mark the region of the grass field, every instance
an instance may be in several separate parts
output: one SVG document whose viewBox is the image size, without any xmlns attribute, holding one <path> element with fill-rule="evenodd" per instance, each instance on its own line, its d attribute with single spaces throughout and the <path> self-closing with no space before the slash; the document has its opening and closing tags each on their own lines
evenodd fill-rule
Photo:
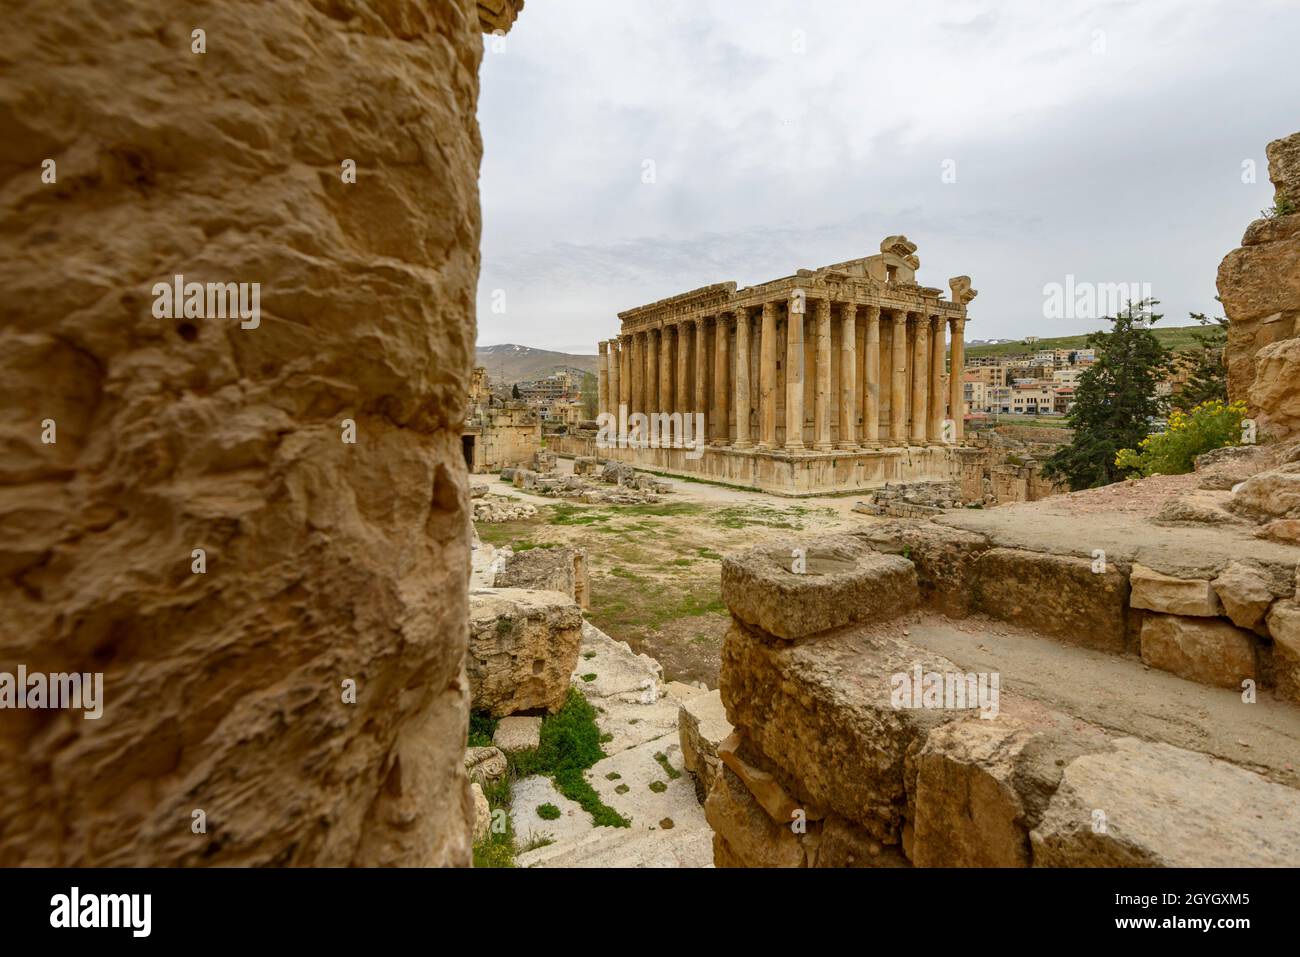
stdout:
<svg viewBox="0 0 1300 957">
<path fill-rule="evenodd" d="M 1041 338 L 1031 347 L 1021 341 L 1001 344 L 981 345 L 967 345 L 965 351 L 966 357 L 1006 356 L 1051 349 L 1065 349 L 1086 348 L 1087 334 L 1052 338 Z M 1162 328 L 1158 326 L 1153 330 L 1158 340 L 1167 348 L 1178 352 L 1198 347 L 1193 334 L 1208 332 L 1210 328 L 1198 325 Z"/>
</svg>

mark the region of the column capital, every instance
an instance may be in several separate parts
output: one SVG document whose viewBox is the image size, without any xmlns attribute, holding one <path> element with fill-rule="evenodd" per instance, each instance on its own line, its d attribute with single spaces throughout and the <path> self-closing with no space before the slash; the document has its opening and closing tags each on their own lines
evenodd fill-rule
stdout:
<svg viewBox="0 0 1300 957">
<path fill-rule="evenodd" d="M 598 353 L 603 355 L 607 353 L 609 344 L 607 340 L 602 340 L 598 342 Z"/>
</svg>

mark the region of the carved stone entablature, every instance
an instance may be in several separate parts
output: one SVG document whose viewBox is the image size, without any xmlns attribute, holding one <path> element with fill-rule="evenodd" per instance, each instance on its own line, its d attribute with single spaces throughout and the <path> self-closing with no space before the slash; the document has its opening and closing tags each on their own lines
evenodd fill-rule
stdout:
<svg viewBox="0 0 1300 957">
<path fill-rule="evenodd" d="M 949 280 L 952 301 L 959 306 L 964 307 L 977 296 L 978 292 L 971 287 L 971 280 L 969 276 L 957 276 Z"/>
<path fill-rule="evenodd" d="M 481 31 L 485 33 L 504 33 L 509 31 L 524 6 L 525 0 L 477 0 L 477 8 Z"/>
</svg>

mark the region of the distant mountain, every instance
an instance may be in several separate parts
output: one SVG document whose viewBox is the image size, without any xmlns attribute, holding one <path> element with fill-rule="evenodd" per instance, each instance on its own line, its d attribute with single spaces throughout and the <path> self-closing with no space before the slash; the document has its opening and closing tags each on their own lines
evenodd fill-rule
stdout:
<svg viewBox="0 0 1300 957">
<path fill-rule="evenodd" d="M 1086 347 L 1087 334 L 1071 336 L 1040 338 L 1031 346 L 1025 345 L 1023 340 L 1000 339 L 968 342 L 964 353 L 969 357 L 992 356 L 1004 356 L 1016 354 L 1029 354 L 1040 350 L 1059 349 L 1081 349 Z M 1210 332 L 1210 327 L 1195 325 L 1193 326 L 1169 327 L 1155 326 L 1152 331 L 1163 346 L 1176 352 L 1189 350 L 1199 347 L 1194 334 Z"/>
<path fill-rule="evenodd" d="M 551 351 L 513 344 L 500 344 L 476 347 L 476 365 L 485 367 L 490 381 L 494 384 L 505 384 L 535 379 L 566 369 L 596 373 L 598 355 L 583 355 Z"/>
</svg>

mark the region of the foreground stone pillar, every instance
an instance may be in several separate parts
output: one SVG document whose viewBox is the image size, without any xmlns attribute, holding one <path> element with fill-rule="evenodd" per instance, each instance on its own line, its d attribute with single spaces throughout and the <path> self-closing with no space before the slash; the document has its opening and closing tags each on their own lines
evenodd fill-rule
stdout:
<svg viewBox="0 0 1300 957">
<path fill-rule="evenodd" d="M 914 349 L 912 377 L 912 398 L 911 437 L 913 445 L 924 445 L 927 441 L 929 382 L 928 372 L 929 364 L 929 321 L 927 317 L 914 313 Z"/>
<path fill-rule="evenodd" d="M 669 326 L 663 326 L 659 332 L 660 339 L 659 346 L 659 384 L 658 401 L 659 411 L 666 413 L 671 413 L 673 409 L 674 398 L 673 379 L 672 338 Z"/>
<path fill-rule="evenodd" d="M 776 356 L 777 352 L 777 303 L 767 302 L 762 305 L 760 340 L 760 398 L 759 415 L 760 435 L 759 448 L 770 449 L 776 447 L 776 415 L 777 381 Z"/>
<path fill-rule="evenodd" d="M 801 450 L 805 448 L 802 437 L 804 412 L 804 327 L 803 298 L 790 298 L 787 316 L 787 346 L 785 367 L 786 379 L 786 439 L 784 447 L 788 450 Z"/>
<path fill-rule="evenodd" d="M 676 356 L 676 394 L 674 411 L 679 412 L 684 417 L 690 414 L 691 408 L 689 389 L 689 349 L 688 322 L 680 321 L 674 325 Z"/>
<path fill-rule="evenodd" d="M 954 423 L 953 442 L 960 442 L 964 434 L 965 401 L 964 396 L 964 318 L 954 318 L 949 321 L 951 337 L 949 394 L 950 415 Z"/>
<path fill-rule="evenodd" d="M 750 438 L 750 414 L 751 408 L 750 385 L 750 322 L 748 310 L 742 307 L 736 310 L 735 404 L 736 432 L 734 447 L 742 449 L 751 447 L 753 443 Z"/>
<path fill-rule="evenodd" d="M 908 371 L 906 313 L 900 310 L 891 310 L 892 326 L 891 351 L 891 384 L 890 439 L 891 445 L 904 446 L 908 445 L 907 428 L 907 398 L 906 394 Z"/>
<path fill-rule="evenodd" d="M 880 307 L 872 305 L 866 307 L 866 324 L 864 342 L 865 355 L 864 362 L 863 415 L 863 427 L 862 442 L 869 447 L 877 447 L 879 442 L 880 398 Z"/>
<path fill-rule="evenodd" d="M 629 415 L 642 411 L 642 392 L 644 376 L 643 362 L 641 357 L 640 334 L 634 333 L 629 335 L 629 366 L 630 402 Z"/>
<path fill-rule="evenodd" d="M 102 720 L 86 720 L 76 711 L 0 710 L 0 866 L 114 867 L 469 866 L 474 805 L 466 775 L 469 503 L 461 434 L 471 376 L 480 239 L 478 69 L 484 46 L 475 2 L 394 0 L 347 19 L 307 0 L 205 6 L 197 19 L 152 0 L 117 0 L 108 16 L 93 3 L 7 4 L 0 74 L 0 139 L 8 143 L 0 222 L 7 249 L 0 265 L 0 444 L 1 658 L 7 671 L 102 673 Z M 154 315 L 155 283 L 245 283 L 247 320 Z M 189 52 L 194 26 L 207 30 L 208 55 Z M 42 157 L 57 158 L 57 183 L 41 185 Z M 339 175 L 344 158 L 355 157 L 360 175 L 350 184 Z M 357 110 L 342 107 L 364 90 L 384 90 Z M 41 442 L 44 418 L 54 419 L 54 443 Z M 206 812 L 206 832 L 191 830 L 196 809 Z"/>
<path fill-rule="evenodd" d="M 831 306 L 828 298 L 816 299 L 816 332 L 814 415 L 814 449 L 821 451 L 832 450 L 831 431 Z"/>
<path fill-rule="evenodd" d="M 598 414 L 609 412 L 609 364 L 608 343 L 601 340 L 598 344 Z"/>
<path fill-rule="evenodd" d="M 936 315 L 926 319 L 930 326 L 929 395 L 928 399 L 929 417 L 927 428 L 928 438 L 931 443 L 941 443 L 943 439 L 942 423 L 945 417 L 945 408 L 946 396 L 943 386 L 944 358 L 945 354 L 944 339 L 944 327 L 942 318 Z"/>
<path fill-rule="evenodd" d="M 837 448 L 848 450 L 857 448 L 856 435 L 856 421 L 858 406 L 856 399 L 856 315 L 858 307 L 854 302 L 841 303 L 841 343 L 839 395 L 839 437 Z"/>
<path fill-rule="evenodd" d="M 715 319 L 714 366 L 714 445 L 725 446 L 729 441 L 728 405 L 729 383 L 729 339 L 726 318 L 720 313 Z"/>
<path fill-rule="evenodd" d="M 694 371 L 694 411 L 705 416 L 705 435 L 701 436 L 701 440 L 707 439 L 707 433 L 709 418 L 708 413 L 709 403 L 707 389 L 708 363 L 707 337 L 704 316 L 693 319 L 695 360 Z"/>
</svg>

